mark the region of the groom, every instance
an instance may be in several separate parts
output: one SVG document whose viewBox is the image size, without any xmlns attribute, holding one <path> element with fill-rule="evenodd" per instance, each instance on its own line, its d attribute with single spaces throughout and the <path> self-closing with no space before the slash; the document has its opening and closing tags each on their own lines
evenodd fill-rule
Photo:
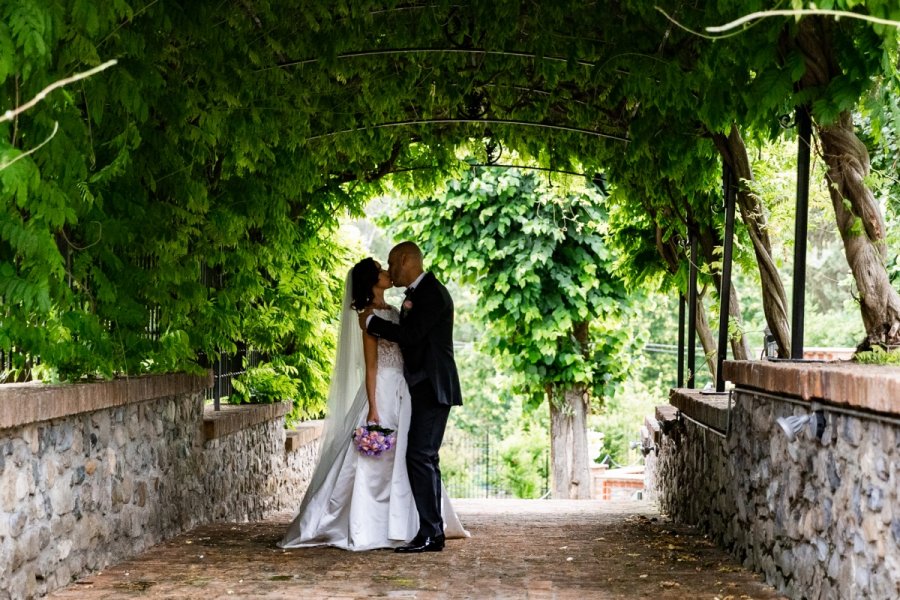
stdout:
<svg viewBox="0 0 900 600">
<path fill-rule="evenodd" d="M 453 354 L 452 335 L 454 312 L 453 302 L 446 288 L 432 274 L 423 272 L 423 256 L 419 246 L 406 240 L 389 251 L 388 270 L 394 285 L 406 287 L 406 296 L 402 304 L 399 325 L 367 313 L 360 314 L 360 325 L 370 334 L 399 344 L 404 360 L 404 374 L 410 390 L 412 409 L 406 458 L 411 487 L 420 521 L 418 533 L 407 545 L 396 548 L 395 552 L 410 553 L 441 551 L 445 542 L 441 512 L 441 476 L 438 455 L 451 405 L 462 405 L 459 380 Z"/>
</svg>

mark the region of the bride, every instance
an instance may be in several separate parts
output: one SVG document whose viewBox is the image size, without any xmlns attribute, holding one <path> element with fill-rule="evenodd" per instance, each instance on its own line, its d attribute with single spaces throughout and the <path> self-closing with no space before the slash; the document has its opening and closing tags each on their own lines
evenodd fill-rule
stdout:
<svg viewBox="0 0 900 600">
<path fill-rule="evenodd" d="M 365 258 L 352 268 L 346 280 L 337 356 L 328 397 L 328 417 L 319 451 L 319 460 L 298 512 L 278 546 L 292 548 L 327 545 L 355 551 L 397 547 L 411 540 L 419 529 L 419 521 L 408 477 L 405 456 L 411 410 L 409 390 L 403 375 L 403 361 L 398 345 L 360 331 L 355 312 L 370 308 L 382 318 L 399 323 L 399 312 L 384 301 L 384 291 L 394 286 L 388 274 L 373 258 Z M 373 423 L 396 431 L 396 443 L 393 449 L 376 456 L 362 456 L 350 438 L 355 428 Z M 467 536 L 444 490 L 442 513 L 447 538 Z"/>
</svg>

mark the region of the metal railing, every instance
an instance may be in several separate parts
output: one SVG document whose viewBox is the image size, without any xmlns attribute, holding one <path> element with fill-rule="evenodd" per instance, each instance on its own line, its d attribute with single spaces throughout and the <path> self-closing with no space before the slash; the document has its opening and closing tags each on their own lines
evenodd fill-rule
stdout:
<svg viewBox="0 0 900 600">
<path fill-rule="evenodd" d="M 232 382 L 234 378 L 245 372 L 245 366 L 252 367 L 258 365 L 262 359 L 257 352 L 239 343 L 237 353 L 224 355 L 215 360 L 206 360 L 201 356 L 200 365 L 213 370 L 213 386 L 206 391 L 206 399 L 213 402 L 216 410 L 220 410 L 220 401 L 232 394 L 234 390 Z M 14 348 L 9 351 L 0 350 L 0 383 L 28 381 L 32 379 L 31 368 L 40 362 L 40 358 L 20 352 Z M 149 339 L 160 340 L 162 315 L 160 306 L 148 306 L 148 318 L 145 329 L 145 334 Z M 223 286 L 223 274 L 220 268 L 209 268 L 204 265 L 201 269 L 200 278 L 203 285 L 210 288 L 219 289 Z M 155 267 L 156 259 L 148 256 L 135 259 L 136 267 L 148 271 Z M 106 323 L 110 328 L 112 323 Z"/>
<path fill-rule="evenodd" d="M 509 489 L 502 476 L 503 466 L 499 442 L 487 434 L 477 436 L 449 426 L 441 448 L 441 464 L 442 478 L 450 498 L 509 498 L 516 497 L 514 490 Z M 549 492 L 549 450 L 544 450 L 542 455 L 543 473 L 540 477 L 541 482 L 533 497 L 546 497 Z"/>
<path fill-rule="evenodd" d="M 213 370 L 213 385 L 206 390 L 206 400 L 213 402 L 214 410 L 220 410 L 221 399 L 226 399 L 234 392 L 233 379 L 246 372 L 247 368 L 255 367 L 261 362 L 262 358 L 258 352 L 239 343 L 237 352 L 233 354 L 220 355 L 219 359 L 204 365 Z"/>
</svg>

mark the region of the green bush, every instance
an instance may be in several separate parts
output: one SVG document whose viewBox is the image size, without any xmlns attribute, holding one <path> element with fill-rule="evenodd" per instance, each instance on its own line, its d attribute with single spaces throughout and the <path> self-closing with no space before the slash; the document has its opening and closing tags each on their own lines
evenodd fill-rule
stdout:
<svg viewBox="0 0 900 600">
<path fill-rule="evenodd" d="M 446 436 L 440 459 L 440 466 L 442 479 L 451 497 L 466 497 L 470 495 L 469 491 L 475 488 L 478 484 L 476 480 L 476 474 L 471 467 L 477 460 L 477 451 L 472 447 L 466 447 L 457 443 L 451 430 L 450 436 Z"/>
<path fill-rule="evenodd" d="M 520 431 L 508 437 L 501 442 L 500 461 L 497 480 L 500 486 L 517 498 L 539 498 L 543 492 L 543 487 L 548 475 L 547 468 L 548 436 L 546 431 Z"/>
<path fill-rule="evenodd" d="M 317 396 L 311 398 L 305 395 L 305 386 L 299 370 L 296 366 L 280 361 L 262 363 L 256 366 L 247 368 L 246 371 L 232 381 L 234 391 L 228 398 L 228 402 L 233 404 L 291 402 L 293 408 L 287 419 L 288 426 L 299 420 L 320 417 L 324 408 L 324 397 Z"/>
<path fill-rule="evenodd" d="M 857 352 L 854 356 L 854 361 L 862 364 L 879 365 L 900 365 L 900 349 L 886 350 L 876 346 L 871 351 Z"/>
<path fill-rule="evenodd" d="M 298 392 L 296 379 L 297 369 L 289 365 L 263 363 L 255 367 L 251 367 L 232 381 L 234 391 L 229 397 L 229 402 L 234 404 L 257 403 L 272 403 L 286 401 L 293 401 Z"/>
</svg>

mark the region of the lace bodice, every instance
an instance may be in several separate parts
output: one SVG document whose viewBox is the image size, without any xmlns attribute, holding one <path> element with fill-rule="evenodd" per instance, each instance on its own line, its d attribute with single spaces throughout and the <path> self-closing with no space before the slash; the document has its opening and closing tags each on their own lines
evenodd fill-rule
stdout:
<svg viewBox="0 0 900 600">
<path fill-rule="evenodd" d="M 382 338 L 378 338 L 378 357 L 377 362 L 379 369 L 384 368 L 392 368 L 403 369 L 403 359 L 398 345 Z M 399 323 L 399 313 L 396 308 L 391 307 L 386 309 L 376 309 L 372 311 L 374 315 L 394 323 Z"/>
</svg>

